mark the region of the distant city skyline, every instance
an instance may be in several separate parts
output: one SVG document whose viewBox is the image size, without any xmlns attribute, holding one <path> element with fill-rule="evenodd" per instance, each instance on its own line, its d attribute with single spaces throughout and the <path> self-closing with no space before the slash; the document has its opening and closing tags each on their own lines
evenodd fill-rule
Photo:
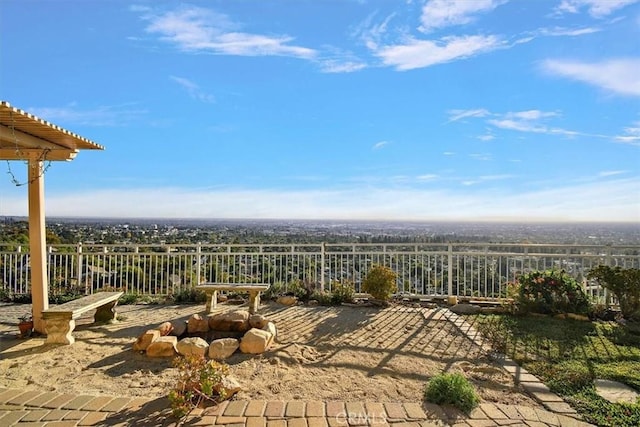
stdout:
<svg viewBox="0 0 640 427">
<path fill-rule="evenodd" d="M 7 0 L 0 3 L 0 99 L 107 147 L 104 152 L 82 152 L 70 163 L 54 162 L 44 176 L 47 216 L 149 218 L 215 218 L 542 222 L 573 221 L 640 222 L 640 0 L 411 0 L 403 2 L 348 0 L 337 2 L 230 1 L 79 1 Z M 27 212 L 27 188 L 14 186 L 11 180 L 27 181 L 24 162 L 0 163 L 0 216 L 24 216 Z"/>
</svg>

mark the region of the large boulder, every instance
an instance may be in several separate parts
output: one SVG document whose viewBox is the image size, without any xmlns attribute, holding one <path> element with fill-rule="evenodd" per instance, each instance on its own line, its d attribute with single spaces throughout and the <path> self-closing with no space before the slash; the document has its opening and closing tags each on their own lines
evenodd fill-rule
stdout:
<svg viewBox="0 0 640 427">
<path fill-rule="evenodd" d="M 209 331 L 209 326 L 208 319 L 203 318 L 198 314 L 193 314 L 188 321 L 188 333 L 192 334 L 197 333 L 205 333 Z"/>
<path fill-rule="evenodd" d="M 171 336 L 163 336 L 165 337 L 160 337 L 149 345 L 146 350 L 147 356 L 152 357 L 174 357 L 178 354 L 177 347 L 177 337 Z"/>
<path fill-rule="evenodd" d="M 273 324 L 275 323 L 270 321 L 262 328 L 261 329 L 268 332 L 272 334 L 275 341 L 277 338 L 277 329 L 275 324 Z"/>
<path fill-rule="evenodd" d="M 249 315 L 248 311 L 242 310 L 237 310 L 210 316 L 208 320 L 208 325 L 211 330 L 229 332 L 245 332 L 251 329 L 249 321 Z"/>
<path fill-rule="evenodd" d="M 242 353 L 257 354 L 263 353 L 267 350 L 274 340 L 274 336 L 270 332 L 259 329 L 253 328 L 246 333 L 242 338 L 240 344 L 240 349 Z"/>
<path fill-rule="evenodd" d="M 177 350 L 180 354 L 184 356 L 193 355 L 200 356 L 204 357 L 209 346 L 209 344 L 203 339 L 199 337 L 190 337 L 180 340 L 177 344 Z"/>
<path fill-rule="evenodd" d="M 234 338 L 223 338 L 212 341 L 209 347 L 209 351 L 208 352 L 209 358 L 216 360 L 224 360 L 230 357 L 239 347 L 239 341 Z"/>
<path fill-rule="evenodd" d="M 151 329 L 153 330 L 148 330 L 139 336 L 136 341 L 133 345 L 133 351 L 146 351 L 150 344 L 157 340 L 157 339 L 161 337 L 160 331 L 156 329 Z"/>
<path fill-rule="evenodd" d="M 166 336 L 170 334 L 173 331 L 174 327 L 171 322 L 164 322 L 157 327 L 158 331 L 160 331 L 160 335 L 162 336 Z"/>
<path fill-rule="evenodd" d="M 187 331 L 187 327 L 188 325 L 186 321 L 184 320 L 176 320 L 171 322 L 173 327 L 173 328 L 169 335 L 180 337 L 184 335 Z"/>
<path fill-rule="evenodd" d="M 229 399 L 238 392 L 242 390 L 240 383 L 232 376 L 224 376 L 220 384 L 215 385 L 215 390 L 220 394 L 223 389 L 225 398 L 225 399 Z"/>
<path fill-rule="evenodd" d="M 288 306 L 296 305 L 298 301 L 297 297 L 293 296 L 279 296 L 281 297 L 277 298 L 276 302 L 283 305 Z"/>
<path fill-rule="evenodd" d="M 262 329 L 267 325 L 268 321 L 268 320 L 265 316 L 258 314 L 254 314 L 249 317 L 249 323 L 252 328 L 255 328 Z"/>
</svg>

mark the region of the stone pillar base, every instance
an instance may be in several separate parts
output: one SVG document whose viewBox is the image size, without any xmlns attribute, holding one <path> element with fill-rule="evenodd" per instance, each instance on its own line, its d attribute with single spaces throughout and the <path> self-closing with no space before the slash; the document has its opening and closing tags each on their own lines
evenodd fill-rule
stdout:
<svg viewBox="0 0 640 427">
<path fill-rule="evenodd" d="M 66 318 L 58 318 L 54 319 L 47 319 L 45 323 L 45 327 L 47 335 L 46 344 L 63 344 L 68 345 L 72 344 L 76 341 L 72 335 L 72 333 L 75 327 L 75 320 Z"/>
<path fill-rule="evenodd" d="M 112 302 L 111 302 L 97 308 L 97 310 L 94 316 L 94 322 L 111 323 L 115 323 L 117 314 L 115 308 L 117 304 L 117 300 Z"/>
</svg>

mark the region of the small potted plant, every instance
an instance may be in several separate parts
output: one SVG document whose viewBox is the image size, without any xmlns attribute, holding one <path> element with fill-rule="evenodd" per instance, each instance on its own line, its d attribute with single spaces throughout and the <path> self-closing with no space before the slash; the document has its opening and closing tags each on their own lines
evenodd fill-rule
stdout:
<svg viewBox="0 0 640 427">
<path fill-rule="evenodd" d="M 33 319 L 31 314 L 26 314 L 18 318 L 19 321 L 18 325 L 20 332 L 20 338 L 26 338 L 32 335 L 33 328 Z"/>
</svg>

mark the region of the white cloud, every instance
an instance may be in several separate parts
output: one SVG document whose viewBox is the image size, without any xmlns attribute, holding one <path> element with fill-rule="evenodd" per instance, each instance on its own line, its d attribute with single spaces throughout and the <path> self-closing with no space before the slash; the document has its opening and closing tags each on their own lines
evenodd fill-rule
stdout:
<svg viewBox="0 0 640 427">
<path fill-rule="evenodd" d="M 456 110 L 451 110 L 447 112 L 449 114 L 449 118 L 448 122 L 454 122 L 465 118 L 472 117 L 484 117 L 490 114 L 488 110 L 484 109 L 474 109 L 466 110 L 454 109 Z"/>
<path fill-rule="evenodd" d="M 425 175 L 420 175 L 415 178 L 419 181 L 425 182 L 423 181 L 433 181 L 439 178 L 439 176 L 435 174 L 423 174 Z"/>
<path fill-rule="evenodd" d="M 538 120 L 543 118 L 552 117 L 558 116 L 558 113 L 554 112 L 546 112 L 538 110 L 526 110 L 528 111 L 510 112 L 505 115 L 508 117 L 525 120 Z"/>
<path fill-rule="evenodd" d="M 619 9 L 638 2 L 638 0 L 562 0 L 560 4 L 556 7 L 556 12 L 561 13 L 577 13 L 585 7 L 590 15 L 595 18 L 602 18 L 607 16 Z"/>
<path fill-rule="evenodd" d="M 495 136 L 491 134 L 484 134 L 486 135 L 481 135 L 476 138 L 480 139 L 482 141 L 490 141 L 495 139 Z"/>
<path fill-rule="evenodd" d="M 421 20 L 421 30 L 426 31 L 456 25 L 466 24 L 474 20 L 476 14 L 484 12 L 488 12 L 507 2 L 507 0 L 430 0 L 423 6 Z"/>
<path fill-rule="evenodd" d="M 558 129 L 552 129 L 540 123 L 543 119 L 559 116 L 558 112 L 548 112 L 537 110 L 525 110 L 527 111 L 508 112 L 502 115 L 494 114 L 493 116 L 498 118 L 488 120 L 487 123 L 502 129 L 513 130 L 522 132 L 545 133 L 562 133 L 571 132 Z"/>
<path fill-rule="evenodd" d="M 602 29 L 597 27 L 568 28 L 560 27 L 555 27 L 551 28 L 544 28 L 539 30 L 538 33 L 543 36 L 567 36 L 572 37 L 579 36 L 596 33 L 602 31 Z"/>
<path fill-rule="evenodd" d="M 624 134 L 616 136 L 613 139 L 619 142 L 640 146 L 640 122 L 636 122 L 630 127 L 626 127 L 624 130 Z"/>
<path fill-rule="evenodd" d="M 627 59 L 614 59 L 598 62 L 594 62 L 590 63 L 586 62 L 565 60 L 547 60 L 542 63 L 543 70 L 552 74 L 580 81 L 620 95 L 636 96 L 640 96 L 640 59 L 634 58 Z"/>
<path fill-rule="evenodd" d="M 327 73 L 348 73 L 358 71 L 363 69 L 367 67 L 366 63 L 359 61 L 351 61 L 347 60 L 345 61 L 339 60 L 331 59 L 329 60 L 324 60 L 320 62 L 321 71 Z"/>
<path fill-rule="evenodd" d="M 209 103 L 214 101 L 214 97 L 212 95 L 204 93 L 197 84 L 188 79 L 180 77 L 174 76 L 170 76 L 171 80 L 175 81 L 177 83 L 182 87 L 187 90 L 188 94 L 192 98 L 200 101 Z"/>
<path fill-rule="evenodd" d="M 139 118 L 148 112 L 143 109 L 133 109 L 130 105 L 102 106 L 89 109 L 81 109 L 76 104 L 72 104 L 64 107 L 31 107 L 26 110 L 44 120 L 61 124 L 65 126 L 72 125 L 95 126 L 100 127 L 121 126 Z"/>
<path fill-rule="evenodd" d="M 316 50 L 290 44 L 294 39 L 289 36 L 270 36 L 234 31 L 238 26 L 225 15 L 216 13 L 208 9 L 191 6 L 186 6 L 177 10 L 158 15 L 148 14 L 143 15 L 144 20 L 149 21 L 146 32 L 160 35 L 161 39 L 175 45 L 181 50 L 194 52 L 201 51 L 221 54 L 245 56 L 264 56 L 271 55 L 296 57 L 310 60 L 316 56 Z"/>
<path fill-rule="evenodd" d="M 520 221 L 527 220 L 581 220 L 636 221 L 640 220 L 640 206 L 637 196 L 640 192 L 640 178 L 619 179 L 603 177 L 595 181 L 563 186 L 555 185 L 549 189 L 524 191 L 507 186 L 500 188 L 477 185 L 433 190 L 360 187 L 340 189 L 300 191 L 177 188 L 94 190 L 85 192 L 58 194 L 54 191 L 48 191 L 46 203 L 47 216 L 199 218 L 230 218 L 369 219 L 426 220 L 487 220 L 494 219 Z M 3 215 L 27 215 L 25 195 L 12 196 L 2 193 Z M 506 179 L 498 175 L 495 179 Z"/>
<path fill-rule="evenodd" d="M 389 142 L 387 141 L 381 141 L 376 143 L 375 143 L 372 148 L 373 150 L 377 150 L 381 149 L 389 144 Z"/>
<path fill-rule="evenodd" d="M 427 67 L 434 65 L 470 57 L 495 50 L 506 46 L 499 37 L 493 35 L 487 36 L 471 36 L 447 37 L 437 41 L 409 38 L 404 44 L 391 45 L 382 47 L 373 53 L 382 59 L 384 65 L 393 66 L 398 70 L 408 70 Z"/>
<path fill-rule="evenodd" d="M 599 177 L 606 177 L 620 175 L 625 174 L 628 172 L 624 170 L 614 170 L 612 171 L 602 171 L 599 173 L 598 174 Z"/>
</svg>

